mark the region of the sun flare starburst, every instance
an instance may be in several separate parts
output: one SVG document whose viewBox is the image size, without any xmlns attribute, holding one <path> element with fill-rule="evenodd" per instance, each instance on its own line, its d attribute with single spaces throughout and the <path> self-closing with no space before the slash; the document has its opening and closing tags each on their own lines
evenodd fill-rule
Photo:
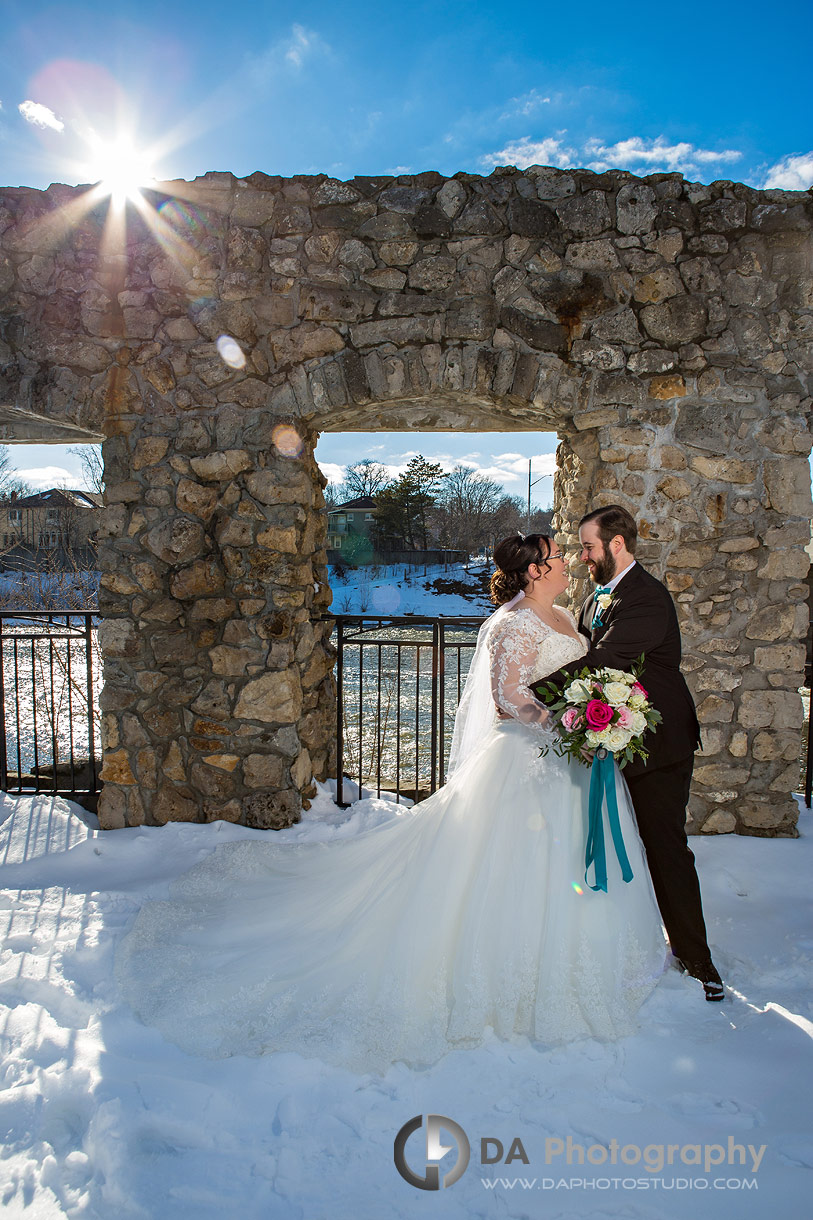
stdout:
<svg viewBox="0 0 813 1220">
<path fill-rule="evenodd" d="M 98 182 L 102 190 L 111 197 L 113 203 L 121 207 L 127 200 L 136 200 L 142 188 L 148 186 L 155 181 L 154 171 L 146 154 L 138 150 L 129 137 L 121 136 L 112 141 L 103 141 L 94 137 L 91 143 L 92 157 L 89 163 L 90 177 Z"/>
</svg>

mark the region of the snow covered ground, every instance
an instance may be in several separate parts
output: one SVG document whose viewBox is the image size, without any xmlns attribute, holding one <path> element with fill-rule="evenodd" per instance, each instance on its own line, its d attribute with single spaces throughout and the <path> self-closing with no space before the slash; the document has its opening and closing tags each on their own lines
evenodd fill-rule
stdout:
<svg viewBox="0 0 813 1220">
<path fill-rule="evenodd" d="M 813 1127 L 811 974 L 813 842 L 809 813 L 802 811 L 800 840 L 772 840 L 726 837 L 695 839 L 712 945 L 732 991 L 725 1005 L 706 1005 L 695 984 L 670 971 L 642 1010 L 638 1034 L 609 1045 L 590 1040 L 551 1050 L 528 1042 L 504 1043 L 489 1035 L 480 1049 L 455 1052 L 424 1072 L 395 1064 L 383 1078 L 337 1070 L 291 1053 L 213 1062 L 188 1056 L 137 1021 L 117 996 L 112 969 L 114 949 L 143 902 L 165 896 L 172 879 L 224 842 L 265 837 L 263 833 L 223 823 L 131 829 L 99 834 L 90 815 L 60 799 L 0 797 L 0 917 L 4 936 L 0 968 L 0 1140 L 0 1203 L 5 1217 L 184 1220 L 387 1220 L 429 1215 L 447 1220 L 593 1217 L 632 1220 L 800 1217 L 811 1214 Z M 471 1143 L 471 1162 L 459 1182 L 437 1193 L 415 1189 L 393 1165 L 393 1137 L 408 1119 L 433 1112 L 460 1123 Z M 301 824 L 277 835 L 282 840 L 344 837 L 397 813 L 394 806 L 371 798 L 339 811 L 324 789 Z M 499 1139 L 506 1150 L 518 1136 L 530 1163 L 480 1164 L 480 1138 Z M 657 1166 L 659 1147 L 678 1146 L 677 1163 L 658 1171 L 633 1162 L 639 1149 Z M 555 1152 L 569 1137 L 595 1160 L 581 1165 Z M 421 1133 L 407 1143 L 408 1163 L 422 1174 Z M 613 1141 L 627 1164 L 598 1163 Z M 716 1164 L 732 1140 L 734 1164 Z"/>
<path fill-rule="evenodd" d="M 444 616 L 469 616 L 482 617 L 494 611 L 494 607 L 462 564 L 415 566 L 401 564 L 372 566 L 345 570 L 343 575 L 331 566 L 328 575 L 333 595 L 332 613 L 363 614 Z M 471 593 L 440 593 L 429 587 L 438 579 L 471 584 Z M 470 571 L 481 570 L 483 562 L 472 561 Z M 489 573 L 494 569 L 489 561 L 486 565 Z"/>
</svg>

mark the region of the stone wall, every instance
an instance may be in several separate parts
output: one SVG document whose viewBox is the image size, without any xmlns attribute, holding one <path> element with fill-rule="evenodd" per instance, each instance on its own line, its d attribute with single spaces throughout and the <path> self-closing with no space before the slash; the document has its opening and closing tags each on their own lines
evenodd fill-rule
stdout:
<svg viewBox="0 0 813 1220">
<path fill-rule="evenodd" d="M 677 601 L 686 647 L 685 666 L 705 731 L 692 802 L 694 830 L 794 834 L 804 647 L 810 519 L 809 434 L 813 320 L 812 209 L 809 193 L 758 192 L 736 183 L 690 184 L 678 176 L 533 169 L 492 174 L 353 179 L 208 176 L 151 194 L 152 225 L 131 214 L 126 247 L 104 230 L 105 207 L 80 189 L 0 190 L 0 423 L 7 439 L 104 437 L 108 508 L 104 522 L 105 782 L 100 811 L 104 826 L 225 817 L 260 826 L 287 825 L 332 764 L 332 657 L 321 613 L 327 606 L 321 481 L 311 453 L 319 430 L 556 430 L 561 438 L 555 500 L 561 537 L 574 547 L 577 518 L 591 505 L 620 500 L 641 522 L 641 560 L 668 583 Z"/>
</svg>

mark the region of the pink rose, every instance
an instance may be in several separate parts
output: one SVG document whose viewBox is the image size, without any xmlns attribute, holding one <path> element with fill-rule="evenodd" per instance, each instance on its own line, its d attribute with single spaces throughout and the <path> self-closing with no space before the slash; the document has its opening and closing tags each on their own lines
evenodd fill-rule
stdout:
<svg viewBox="0 0 813 1220">
<path fill-rule="evenodd" d="M 636 680 L 633 684 L 631 690 L 635 692 L 640 693 L 643 697 L 648 698 L 648 693 L 644 687 Z"/>
<path fill-rule="evenodd" d="M 569 707 L 564 713 L 561 719 L 561 725 L 566 731 L 571 732 L 579 726 L 582 719 L 581 714 L 579 709 L 574 707 Z"/>
<path fill-rule="evenodd" d="M 631 710 L 627 706 L 622 706 L 617 709 L 618 713 L 618 718 L 617 723 L 618 727 L 625 729 L 632 729 L 633 717 Z"/>
<path fill-rule="evenodd" d="M 614 709 L 608 704 L 598 699 L 594 699 L 587 703 L 585 710 L 585 715 L 588 726 L 595 731 L 600 731 L 607 727 L 613 719 L 614 713 Z"/>
</svg>

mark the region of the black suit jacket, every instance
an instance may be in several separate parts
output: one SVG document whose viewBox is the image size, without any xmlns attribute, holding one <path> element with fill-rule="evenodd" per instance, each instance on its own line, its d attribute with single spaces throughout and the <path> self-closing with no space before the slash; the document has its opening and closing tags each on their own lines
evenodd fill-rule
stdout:
<svg viewBox="0 0 813 1220">
<path fill-rule="evenodd" d="M 544 681 L 563 679 L 583 668 L 610 667 L 627 670 L 643 653 L 644 665 L 640 680 L 663 719 L 654 733 L 646 732 L 643 744 L 649 755 L 646 764 L 637 757 L 624 768 L 624 774 L 631 776 L 673 764 L 692 755 L 700 743 L 700 732 L 693 699 L 680 669 L 681 641 L 675 605 L 666 587 L 636 562 L 615 588 L 610 605 L 603 615 L 603 624 L 591 630 L 594 605 L 594 594 L 586 600 L 579 617 L 579 629 L 590 641 L 589 650 L 583 658 L 568 665 Z"/>
</svg>

